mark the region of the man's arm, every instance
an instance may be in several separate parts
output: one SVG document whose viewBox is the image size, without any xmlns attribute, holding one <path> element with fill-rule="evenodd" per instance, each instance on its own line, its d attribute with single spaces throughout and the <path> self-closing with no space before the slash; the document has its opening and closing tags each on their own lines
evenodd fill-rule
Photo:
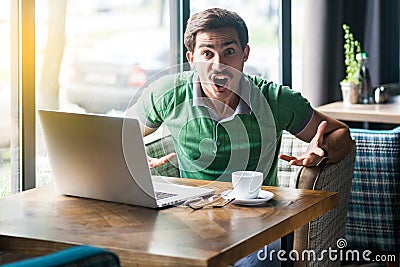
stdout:
<svg viewBox="0 0 400 267">
<path fill-rule="evenodd" d="M 310 121 L 307 125 L 296 137 L 304 141 L 309 143 L 307 150 L 304 154 L 299 157 L 295 157 L 288 155 L 280 155 L 279 158 L 290 162 L 291 165 L 306 166 L 314 166 L 325 156 L 329 156 L 328 163 L 334 163 L 338 162 L 346 156 L 351 150 L 354 145 L 354 142 L 351 137 L 349 129 L 347 125 L 320 112 L 315 111 Z M 325 155 L 327 151 L 328 155 Z"/>
</svg>

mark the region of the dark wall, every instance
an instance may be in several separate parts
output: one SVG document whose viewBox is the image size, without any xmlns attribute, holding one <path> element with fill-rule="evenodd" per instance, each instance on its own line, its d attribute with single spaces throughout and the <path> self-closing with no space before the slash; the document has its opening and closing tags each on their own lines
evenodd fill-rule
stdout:
<svg viewBox="0 0 400 267">
<path fill-rule="evenodd" d="M 347 21 L 356 37 L 362 43 L 362 47 L 369 55 L 369 64 L 373 86 L 386 83 L 399 82 L 399 71 L 400 60 L 399 53 L 400 47 L 399 43 L 400 5 L 400 0 L 352 0 L 347 2 L 347 8 L 344 12 L 344 21 Z"/>
<path fill-rule="evenodd" d="M 345 23 L 349 25 L 356 39 L 361 42 L 363 51 L 369 53 L 369 66 L 373 88 L 385 83 L 399 83 L 399 66 L 400 62 L 399 53 L 399 29 L 400 19 L 399 4 L 400 0 L 305 0 L 305 18 L 303 60 L 303 95 L 309 99 L 313 106 L 317 106 L 342 99 L 342 94 L 340 88 L 340 81 L 345 77 L 344 54 L 344 42 L 342 24 Z"/>
</svg>

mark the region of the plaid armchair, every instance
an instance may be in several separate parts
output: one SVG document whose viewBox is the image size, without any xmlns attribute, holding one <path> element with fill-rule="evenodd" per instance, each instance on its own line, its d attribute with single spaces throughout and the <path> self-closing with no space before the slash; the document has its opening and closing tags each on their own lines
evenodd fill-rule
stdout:
<svg viewBox="0 0 400 267">
<path fill-rule="evenodd" d="M 312 221 L 308 224 L 296 230 L 294 234 L 294 242 L 293 246 L 296 251 L 311 250 L 315 251 L 317 255 L 322 255 L 322 251 L 330 248 L 337 249 L 337 241 L 345 236 L 345 225 L 355 161 L 356 150 L 355 145 L 351 152 L 337 164 L 328 164 L 323 167 L 296 167 L 290 166 L 286 161 L 279 161 L 278 166 L 278 175 L 281 186 L 286 186 L 304 189 L 320 190 L 338 192 L 339 200 L 338 206 L 334 209 Z M 292 155 L 301 155 L 306 149 L 308 144 L 300 140 L 289 134 L 283 134 L 280 153 Z M 340 261 L 331 262 L 327 256 L 320 260 L 315 260 L 309 261 L 307 266 L 340 266 Z M 297 262 L 294 266 L 306 266 L 306 262 Z"/>
<path fill-rule="evenodd" d="M 400 252 L 400 126 L 392 130 L 377 130 L 351 129 L 351 134 L 356 143 L 357 148 L 356 159 L 353 182 L 350 197 L 349 209 L 346 224 L 346 237 L 349 246 L 356 248 L 365 249 L 382 252 Z"/>
<path fill-rule="evenodd" d="M 355 153 L 355 146 L 352 151 L 340 162 L 336 164 L 310 168 L 290 166 L 287 162 L 281 161 L 278 162 L 278 169 L 279 185 L 289 187 L 305 189 L 322 190 L 338 192 L 339 196 L 339 204 L 337 208 L 314 220 L 310 223 L 295 231 L 293 248 L 300 252 L 306 249 L 316 251 L 321 256 L 321 251 L 330 247 L 334 249 L 337 248 L 336 243 L 339 238 L 343 238 L 345 233 L 345 224 L 354 167 Z M 301 155 L 306 149 L 308 144 L 298 139 L 287 133 L 283 133 L 280 153 L 292 155 Z M 149 156 L 158 158 L 174 151 L 171 135 L 147 144 L 146 148 Z M 176 160 L 172 162 L 152 170 L 152 175 L 161 175 L 179 177 L 179 167 Z M 329 262 L 328 257 L 325 257 L 324 262 L 318 261 L 312 261 L 308 262 L 309 266 L 339 266 L 340 262 Z M 306 263 L 297 263 L 297 265 L 303 265 Z"/>
</svg>

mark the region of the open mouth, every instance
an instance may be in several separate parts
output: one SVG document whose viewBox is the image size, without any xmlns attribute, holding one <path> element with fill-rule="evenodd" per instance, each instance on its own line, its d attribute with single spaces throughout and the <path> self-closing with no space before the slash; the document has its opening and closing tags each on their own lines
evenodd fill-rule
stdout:
<svg viewBox="0 0 400 267">
<path fill-rule="evenodd" d="M 217 88 L 226 88 L 228 85 L 229 78 L 225 76 L 221 75 L 214 75 L 212 78 L 212 80 L 214 84 Z"/>
</svg>

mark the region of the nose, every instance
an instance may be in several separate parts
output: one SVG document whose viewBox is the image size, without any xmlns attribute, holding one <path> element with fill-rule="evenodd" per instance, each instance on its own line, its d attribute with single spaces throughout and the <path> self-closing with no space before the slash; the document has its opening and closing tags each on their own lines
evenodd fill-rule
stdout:
<svg viewBox="0 0 400 267">
<path fill-rule="evenodd" d="M 223 70 L 225 68 L 225 64 L 223 60 L 223 56 L 219 54 L 215 54 L 213 58 L 212 67 L 214 70 L 219 71 Z"/>
</svg>

